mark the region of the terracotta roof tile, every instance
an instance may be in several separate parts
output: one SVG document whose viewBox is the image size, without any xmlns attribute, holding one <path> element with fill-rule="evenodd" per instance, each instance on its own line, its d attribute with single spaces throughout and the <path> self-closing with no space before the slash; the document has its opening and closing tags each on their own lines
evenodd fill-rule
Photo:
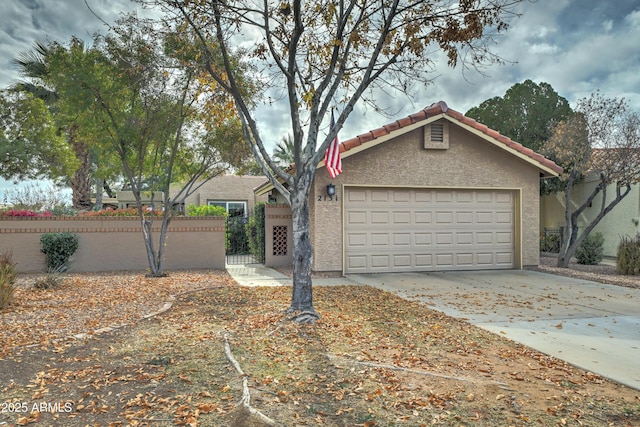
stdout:
<svg viewBox="0 0 640 427">
<path fill-rule="evenodd" d="M 441 101 L 431 105 L 420 111 L 371 131 L 342 142 L 340 152 L 348 151 L 356 147 L 367 143 L 373 140 L 390 134 L 395 131 L 437 115 L 444 114 L 461 123 L 471 127 L 490 138 L 518 152 L 531 159 L 533 163 L 551 170 L 559 174 L 562 173 L 562 168 L 550 160 L 528 148 L 527 148 L 494 130 L 493 130 L 471 118 L 465 116 L 459 112 L 448 108 L 445 102 Z"/>
</svg>

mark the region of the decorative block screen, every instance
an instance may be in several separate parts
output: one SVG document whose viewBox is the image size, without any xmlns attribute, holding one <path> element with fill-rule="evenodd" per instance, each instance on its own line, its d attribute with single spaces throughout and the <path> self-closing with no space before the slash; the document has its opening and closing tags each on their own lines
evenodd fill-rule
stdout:
<svg viewBox="0 0 640 427">
<path fill-rule="evenodd" d="M 273 256 L 287 256 L 288 252 L 287 244 L 288 238 L 287 239 L 288 230 L 288 226 L 284 225 L 277 225 L 273 227 Z"/>
</svg>

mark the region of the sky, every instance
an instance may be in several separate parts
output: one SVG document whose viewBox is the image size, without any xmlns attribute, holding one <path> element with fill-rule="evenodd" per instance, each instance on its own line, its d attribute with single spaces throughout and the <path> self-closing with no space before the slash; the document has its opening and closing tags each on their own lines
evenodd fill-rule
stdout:
<svg viewBox="0 0 640 427">
<path fill-rule="evenodd" d="M 488 66 L 480 73 L 474 70 L 451 69 L 437 57 L 433 83 L 420 88 L 410 96 L 398 93 L 382 100 L 392 113 L 392 117 L 381 116 L 370 108 L 358 107 L 350 116 L 340 134 L 342 141 L 413 113 L 435 102 L 445 101 L 449 107 L 462 113 L 490 98 L 503 95 L 508 88 L 527 79 L 548 83 L 574 107 L 578 100 L 598 90 L 606 97 L 624 97 L 635 111 L 640 112 L 640 0 L 529 0 L 519 5 L 517 11 L 522 15 L 512 20 L 509 29 L 496 37 L 492 50 L 505 60 L 505 64 Z M 105 26 L 87 7 L 84 0 L 0 0 L 0 89 L 19 81 L 18 71 L 11 63 L 11 59 L 23 52 L 30 50 L 36 41 L 53 41 L 66 42 L 74 35 L 89 41 L 95 32 L 106 32 Z M 275 144 L 288 133 L 286 109 L 278 106 L 261 109 L 257 119 L 265 140 Z M 86 0 L 93 11 L 105 21 L 111 23 L 123 12 L 135 9 L 137 5 L 127 0 Z M 13 184 L 0 181 L 0 194 Z"/>
</svg>

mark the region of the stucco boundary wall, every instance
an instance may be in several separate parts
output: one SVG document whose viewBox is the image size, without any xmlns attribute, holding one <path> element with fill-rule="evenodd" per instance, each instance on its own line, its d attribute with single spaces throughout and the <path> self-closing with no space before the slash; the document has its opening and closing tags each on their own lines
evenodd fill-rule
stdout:
<svg viewBox="0 0 640 427">
<path fill-rule="evenodd" d="M 16 270 L 21 273 L 46 271 L 45 257 L 40 250 L 40 236 L 45 233 L 70 232 L 79 235 L 79 245 L 69 265 L 69 272 L 143 271 L 149 269 L 149 265 L 139 217 L 5 217 L 0 219 L 0 252 L 11 251 L 16 264 Z M 225 220 L 221 217 L 177 217 L 171 220 L 167 233 L 164 262 L 164 269 L 225 269 Z M 157 249 L 161 220 L 155 218 L 153 228 L 154 245 Z"/>
<path fill-rule="evenodd" d="M 277 204 L 267 203 L 265 207 L 265 266 L 270 267 L 291 266 L 293 258 L 293 236 L 291 207 L 287 204 Z"/>
</svg>

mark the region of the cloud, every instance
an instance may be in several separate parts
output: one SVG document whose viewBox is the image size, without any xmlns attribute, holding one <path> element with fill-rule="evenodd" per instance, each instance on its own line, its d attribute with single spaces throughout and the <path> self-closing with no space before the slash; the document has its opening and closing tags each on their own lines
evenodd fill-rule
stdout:
<svg viewBox="0 0 640 427">
<path fill-rule="evenodd" d="M 640 72 L 640 49 L 637 42 L 640 38 L 640 7 L 637 0 L 616 0 L 615 5 L 598 0 L 529 0 L 520 4 L 517 10 L 522 16 L 513 19 L 507 32 L 495 36 L 494 51 L 505 60 L 505 64 L 486 67 L 479 72 L 447 67 L 444 55 L 436 54 L 431 58 L 436 65 L 435 79 L 431 84 L 419 86 L 413 93 L 391 92 L 383 94 L 377 91 L 378 103 L 392 113 L 393 117 L 383 116 L 364 104 L 358 105 L 346 123 L 340 137 L 346 139 L 412 113 L 434 102 L 444 100 L 451 107 L 463 113 L 486 99 L 503 95 L 509 87 L 526 79 L 549 83 L 562 96 L 573 103 L 599 88 L 606 96 L 623 96 L 629 99 L 634 109 L 640 112 Z M 83 0 L 1 0 L 0 5 L 0 83 L 1 88 L 17 80 L 17 71 L 9 62 L 19 53 L 30 49 L 35 41 L 55 40 L 65 42 L 74 34 L 88 41 L 96 31 L 105 32 L 106 28 L 89 10 Z M 291 131 L 287 102 L 266 103 L 260 108 L 257 118 L 265 143 L 272 146 Z M 127 0 L 87 0 L 92 10 L 105 21 L 112 22 L 124 11 L 132 10 L 138 6 Z"/>
</svg>

